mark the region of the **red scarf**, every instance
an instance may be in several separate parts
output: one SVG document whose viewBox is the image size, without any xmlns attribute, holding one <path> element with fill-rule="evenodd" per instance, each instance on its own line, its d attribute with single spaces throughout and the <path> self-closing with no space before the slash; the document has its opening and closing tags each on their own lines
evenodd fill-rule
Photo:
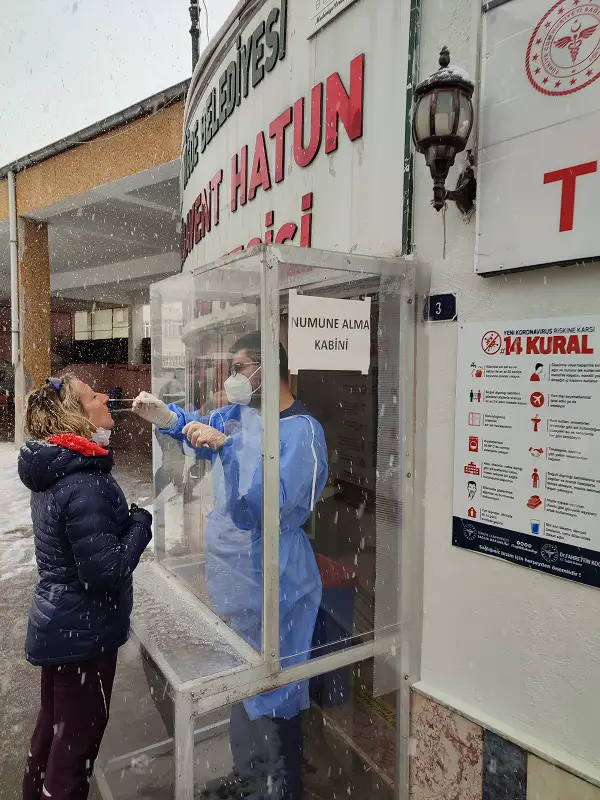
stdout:
<svg viewBox="0 0 600 800">
<path fill-rule="evenodd" d="M 109 454 L 109 451 L 92 442 L 84 437 L 73 434 L 67 433 L 50 436 L 47 440 L 49 444 L 59 446 L 84 456 L 105 456 Z"/>
</svg>

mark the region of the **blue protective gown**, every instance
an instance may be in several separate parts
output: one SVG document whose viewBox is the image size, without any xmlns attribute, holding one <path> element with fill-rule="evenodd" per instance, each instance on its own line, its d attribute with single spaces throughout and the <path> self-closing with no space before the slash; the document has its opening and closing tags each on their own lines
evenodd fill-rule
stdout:
<svg viewBox="0 0 600 800">
<path fill-rule="evenodd" d="M 209 516 L 206 532 L 206 576 L 209 601 L 213 607 L 247 643 L 260 652 L 261 648 L 262 598 L 262 421 L 256 409 L 239 405 L 228 406 L 201 418 L 198 412 L 186 413 L 175 404 L 171 408 L 178 416 L 178 423 L 172 430 L 162 430 L 183 443 L 184 450 L 212 463 L 214 506 Z M 280 428 L 280 652 L 283 666 L 287 667 L 308 660 L 322 589 L 322 583 L 310 542 L 302 529 L 325 486 L 328 474 L 327 449 L 323 429 L 316 419 L 310 416 L 298 400 L 281 415 Z M 250 720 L 265 716 L 290 719 L 309 705 L 308 680 L 243 701 Z M 207 448 L 192 449 L 181 431 L 190 421 L 198 421 L 211 426 L 230 437 L 217 453 Z"/>
</svg>

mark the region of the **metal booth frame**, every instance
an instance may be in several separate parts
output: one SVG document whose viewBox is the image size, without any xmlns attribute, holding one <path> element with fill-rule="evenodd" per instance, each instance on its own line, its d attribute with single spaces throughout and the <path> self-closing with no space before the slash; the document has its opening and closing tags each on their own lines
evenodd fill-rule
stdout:
<svg viewBox="0 0 600 800">
<path fill-rule="evenodd" d="M 157 649 L 133 612 L 132 635 L 143 653 L 167 681 L 174 706 L 174 737 L 140 752 L 156 753 L 174 749 L 175 800 L 194 800 L 194 744 L 211 732 L 196 729 L 196 719 L 230 704 L 261 693 L 372 658 L 383 658 L 397 676 L 398 710 L 396 798 L 408 800 L 409 760 L 410 685 L 418 679 L 421 626 L 419 599 L 421 593 L 419 560 L 421 547 L 414 521 L 414 426 L 416 296 L 415 292 L 415 259 L 411 256 L 392 258 L 354 255 L 288 246 L 261 245 L 245 253 L 227 257 L 192 271 L 195 277 L 222 267 L 232 268 L 244 260 L 257 259 L 261 266 L 261 295 L 264 308 L 260 316 L 263 347 L 263 593 L 262 612 L 263 650 L 262 657 L 224 624 L 222 620 L 156 561 L 143 566 L 152 581 L 162 582 L 175 601 L 193 606 L 201 624 L 240 656 L 242 666 L 183 681 L 169 663 L 168 654 Z M 317 271 L 330 276 L 335 271 L 355 276 L 395 278 L 398 282 L 400 325 L 399 361 L 401 378 L 398 392 L 402 423 L 402 475 L 401 482 L 402 532 L 399 549 L 398 624 L 376 635 L 373 639 L 284 669 L 279 658 L 279 352 L 280 294 L 288 288 L 302 288 L 301 280 L 288 287 L 279 284 L 280 268 L 283 264 L 312 270 L 310 284 L 314 288 Z M 96 778 L 104 800 L 112 798 L 106 774 L 137 754 L 132 753 L 96 768 Z"/>
</svg>

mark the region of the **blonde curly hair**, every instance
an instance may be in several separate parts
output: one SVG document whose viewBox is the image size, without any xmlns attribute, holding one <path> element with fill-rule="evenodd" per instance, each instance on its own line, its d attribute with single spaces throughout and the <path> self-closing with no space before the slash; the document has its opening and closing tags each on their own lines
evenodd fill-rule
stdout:
<svg viewBox="0 0 600 800">
<path fill-rule="evenodd" d="M 91 440 L 94 429 L 86 415 L 77 390 L 78 379 L 72 373 L 61 378 L 62 384 L 59 392 L 49 379 L 41 388 L 30 393 L 27 398 L 24 430 L 26 436 L 35 440 L 44 440 L 53 435 L 69 433 L 81 436 Z"/>
</svg>

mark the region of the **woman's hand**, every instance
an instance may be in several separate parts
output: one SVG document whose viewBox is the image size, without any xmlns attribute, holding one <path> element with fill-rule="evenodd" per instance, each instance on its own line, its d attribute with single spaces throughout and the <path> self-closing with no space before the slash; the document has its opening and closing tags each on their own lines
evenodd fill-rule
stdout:
<svg viewBox="0 0 600 800">
<path fill-rule="evenodd" d="M 163 429 L 170 429 L 177 425 L 178 417 L 162 400 L 147 392 L 142 392 L 133 402 L 133 412 L 143 419 Z"/>
<path fill-rule="evenodd" d="M 139 507 L 135 504 L 132 504 L 130 508 L 130 518 L 134 521 L 147 527 L 151 529 L 153 518 L 151 513 L 145 509 Z"/>
<path fill-rule="evenodd" d="M 203 447 L 207 447 L 215 451 L 219 450 L 223 445 L 228 437 L 211 426 L 198 422 L 189 422 L 183 429 L 183 434 L 195 449 Z"/>
</svg>

